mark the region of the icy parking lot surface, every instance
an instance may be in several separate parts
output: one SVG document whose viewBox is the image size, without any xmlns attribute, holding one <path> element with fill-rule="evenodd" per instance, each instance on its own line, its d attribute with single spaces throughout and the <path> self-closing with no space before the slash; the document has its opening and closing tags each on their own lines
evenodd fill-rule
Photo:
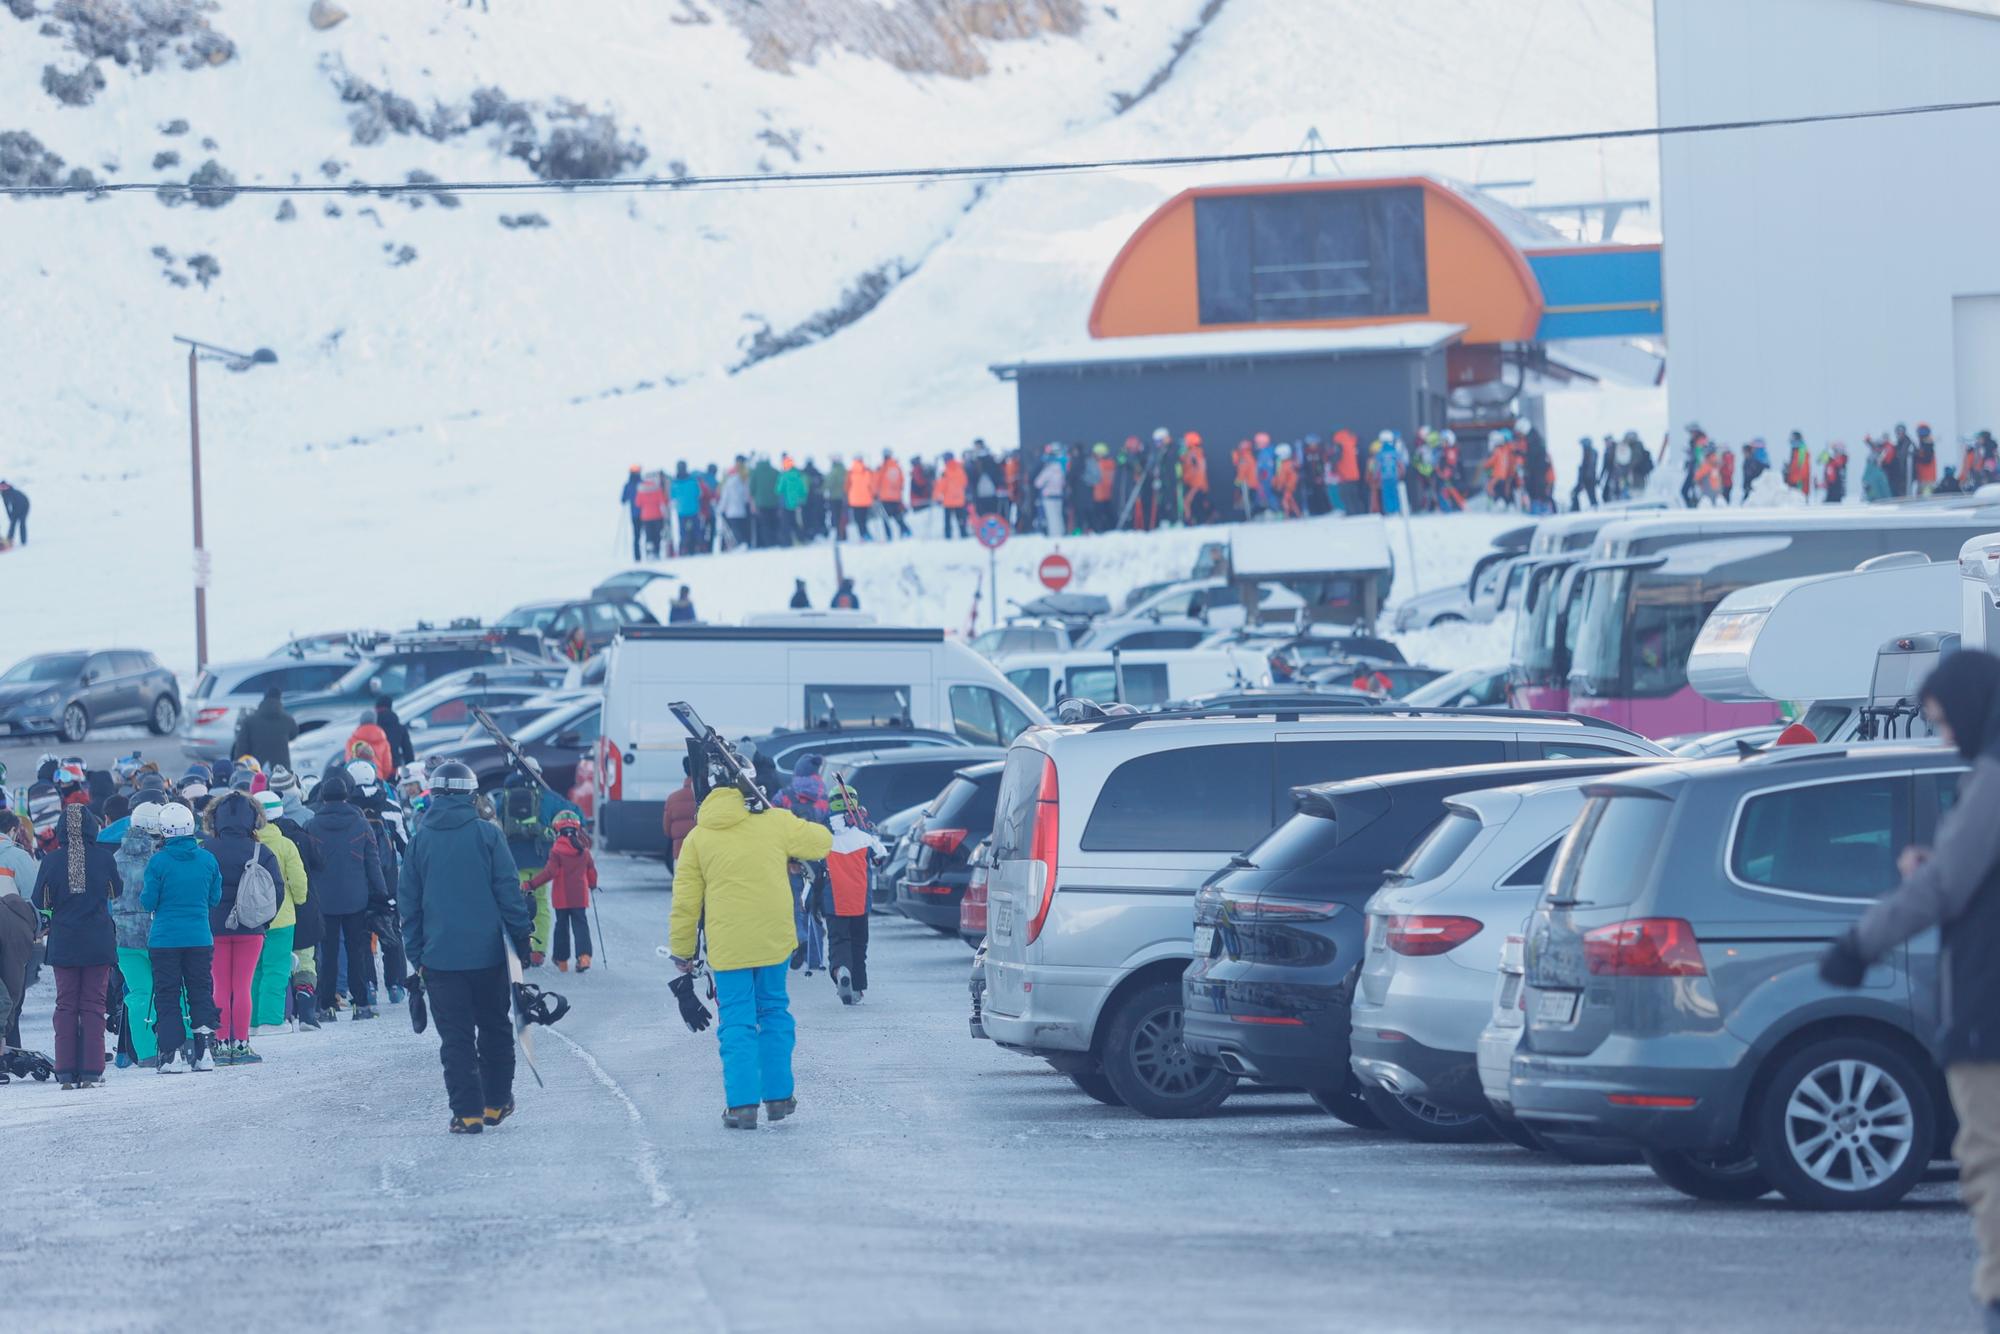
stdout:
<svg viewBox="0 0 2000 1334">
<path fill-rule="evenodd" d="M 714 1032 L 695 1037 L 672 1015 L 662 943 L 669 900 L 658 863 L 606 857 L 601 966 L 582 977 L 542 973 L 575 1007 L 536 1047 L 546 1089 L 522 1074 L 516 1118 L 479 1138 L 449 1137 L 434 1036 L 414 1036 L 399 1005 L 378 1021 L 256 1039 L 263 1065 L 190 1076 L 110 1070 L 105 1088 L 75 1093 L 18 1081 L 0 1089 L 0 1135 L 9 1169 L 0 1224 L 1 1327 L 22 1330 L 361 1329 L 428 1330 L 1054 1330 L 1349 1327 L 1359 1330 L 1942 1330 L 1974 1327 L 1966 1289 L 1972 1246 L 1950 1182 L 1929 1183 L 1889 1215 L 1813 1215 L 1768 1200 L 1752 1207 L 1698 1204 L 1664 1189 L 1641 1167 L 1571 1167 L 1506 1146 L 1427 1148 L 1343 1127 L 1299 1095 L 1240 1094 L 1210 1121 L 1158 1122 L 1092 1102 L 1047 1067 L 966 1037 L 965 947 L 908 923 L 876 918 L 868 1002 L 846 1011 L 823 976 L 794 976 L 800 1115 L 752 1134 L 724 1130 Z M 52 987 L 45 972 L 23 1020 L 28 1045 L 48 1049 Z"/>
</svg>

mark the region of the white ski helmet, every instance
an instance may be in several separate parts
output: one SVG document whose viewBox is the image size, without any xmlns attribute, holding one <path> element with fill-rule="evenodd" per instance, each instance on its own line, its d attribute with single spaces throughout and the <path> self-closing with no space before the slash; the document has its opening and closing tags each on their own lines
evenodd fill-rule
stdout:
<svg viewBox="0 0 2000 1334">
<path fill-rule="evenodd" d="M 1529 419 L 1524 416 L 1519 416 L 1514 423 L 1514 430 L 1518 433 L 1524 435 L 1531 430 L 1532 425 Z"/>
<path fill-rule="evenodd" d="M 1152 441 L 1156 444 L 1165 444 L 1171 440 L 1171 434 L 1166 427 L 1155 428 L 1152 434 Z"/>
<path fill-rule="evenodd" d="M 357 759 L 347 765 L 348 776 L 357 789 L 366 792 L 379 782 L 379 776 L 373 763 L 367 760 Z"/>
<path fill-rule="evenodd" d="M 252 800 L 257 803 L 267 823 L 273 823 L 283 815 L 283 797 L 269 789 L 252 795 Z"/>
<path fill-rule="evenodd" d="M 162 808 L 157 802 L 142 802 L 130 812 L 131 827 L 144 834 L 159 835 L 161 827 Z"/>
<path fill-rule="evenodd" d="M 1281 443 L 1276 448 L 1275 453 L 1278 460 L 1289 460 L 1292 456 L 1292 446 L 1288 443 Z"/>
<path fill-rule="evenodd" d="M 173 804 L 162 808 L 159 817 L 159 825 L 161 836 L 168 839 L 192 836 L 195 831 L 193 812 L 188 807 L 177 804 Z"/>
</svg>

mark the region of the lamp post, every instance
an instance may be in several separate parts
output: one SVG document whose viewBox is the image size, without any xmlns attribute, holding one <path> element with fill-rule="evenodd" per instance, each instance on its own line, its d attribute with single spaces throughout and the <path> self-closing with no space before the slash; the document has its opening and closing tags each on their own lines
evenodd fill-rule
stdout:
<svg viewBox="0 0 2000 1334">
<path fill-rule="evenodd" d="M 188 346 L 188 359 L 194 572 L 194 599 L 196 632 L 197 670 L 204 668 L 208 659 L 206 613 L 206 592 L 210 574 L 209 555 L 204 544 L 198 392 L 198 364 L 203 359 L 219 361 L 232 371 L 241 373 L 257 365 L 277 363 L 276 354 L 270 349 L 261 347 L 247 355 L 176 334 L 173 341 Z"/>
</svg>

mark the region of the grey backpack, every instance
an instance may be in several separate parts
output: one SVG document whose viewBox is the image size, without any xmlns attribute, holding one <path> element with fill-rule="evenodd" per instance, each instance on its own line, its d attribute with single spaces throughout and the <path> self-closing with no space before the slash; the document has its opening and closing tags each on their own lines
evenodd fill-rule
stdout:
<svg viewBox="0 0 2000 1334">
<path fill-rule="evenodd" d="M 241 874 L 234 904 L 224 922 L 227 929 L 264 929 L 274 920 L 278 912 L 279 892 L 275 879 L 261 864 L 257 852 L 253 851 Z"/>
</svg>

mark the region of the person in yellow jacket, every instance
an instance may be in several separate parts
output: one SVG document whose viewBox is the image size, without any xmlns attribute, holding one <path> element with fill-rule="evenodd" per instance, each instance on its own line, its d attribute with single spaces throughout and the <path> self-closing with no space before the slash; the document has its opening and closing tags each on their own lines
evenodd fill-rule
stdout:
<svg viewBox="0 0 2000 1334">
<path fill-rule="evenodd" d="M 252 835 L 273 854 L 279 865 L 283 886 L 275 916 L 265 932 L 264 944 L 251 980 L 252 1033 L 285 1030 L 287 993 L 293 967 L 292 944 L 296 927 L 297 907 L 306 901 L 309 889 L 308 875 L 299 849 L 274 823 L 283 814 L 283 799 L 268 790 L 255 796 L 264 817 Z"/>
<path fill-rule="evenodd" d="M 693 969 L 699 933 L 705 928 L 708 962 L 715 982 L 726 1107 L 722 1120 L 730 1128 L 755 1129 L 761 1100 L 774 1122 L 796 1110 L 792 1062 L 796 1031 L 786 991 L 789 960 L 797 944 L 788 862 L 825 860 L 833 844 L 830 830 L 777 807 L 751 814 L 742 791 L 719 782 L 700 804 L 696 826 L 684 842 L 674 870 L 669 945 L 676 966 L 684 973 Z"/>
</svg>

